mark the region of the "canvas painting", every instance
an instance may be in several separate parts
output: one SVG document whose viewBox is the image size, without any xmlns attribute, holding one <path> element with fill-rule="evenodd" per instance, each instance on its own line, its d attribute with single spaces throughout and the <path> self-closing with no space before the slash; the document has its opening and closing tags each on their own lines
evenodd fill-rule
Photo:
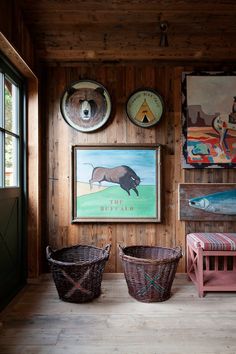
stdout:
<svg viewBox="0 0 236 354">
<path fill-rule="evenodd" d="M 179 185 L 179 219 L 189 221 L 236 221 L 236 183 L 185 183 Z"/>
<path fill-rule="evenodd" d="M 73 213 L 72 222 L 87 221 L 113 221 L 160 222 L 160 147 L 134 146 L 129 147 L 119 146 L 74 146 L 73 151 Z"/>
<path fill-rule="evenodd" d="M 183 167 L 188 168 L 195 167 L 199 168 L 210 167 L 236 167 L 236 76 L 223 73 L 203 73 L 205 74 L 184 73 L 182 86 L 183 96 L 183 133 L 184 137 L 183 150 Z"/>
</svg>

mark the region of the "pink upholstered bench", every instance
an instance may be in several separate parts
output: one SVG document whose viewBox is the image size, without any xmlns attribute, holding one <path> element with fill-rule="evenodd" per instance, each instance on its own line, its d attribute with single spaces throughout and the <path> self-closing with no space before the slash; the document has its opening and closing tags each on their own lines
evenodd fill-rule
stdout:
<svg viewBox="0 0 236 354">
<path fill-rule="evenodd" d="M 192 233 L 187 235 L 187 274 L 197 287 L 200 298 L 204 296 L 206 291 L 236 291 L 236 233 Z"/>
</svg>

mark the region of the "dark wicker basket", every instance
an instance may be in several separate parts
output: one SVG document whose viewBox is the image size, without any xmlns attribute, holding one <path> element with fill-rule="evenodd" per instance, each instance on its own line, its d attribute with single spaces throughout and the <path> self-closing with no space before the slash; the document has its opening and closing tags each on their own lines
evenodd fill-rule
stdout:
<svg viewBox="0 0 236 354">
<path fill-rule="evenodd" d="M 167 300 L 171 294 L 171 288 L 176 272 L 177 267 L 179 260 L 182 256 L 182 251 L 180 247 L 174 248 L 168 248 L 149 246 L 135 246 L 123 247 L 119 246 L 120 256 L 122 260 L 124 271 L 129 293 L 130 295 L 139 301 L 146 302 L 159 302 Z"/>
<path fill-rule="evenodd" d="M 48 246 L 46 250 L 47 258 L 50 264 L 53 277 L 58 293 L 60 299 L 64 301 L 71 302 L 81 303 L 90 301 L 99 296 L 101 292 L 101 282 L 105 264 L 109 257 L 110 249 L 111 245 L 109 244 L 103 249 L 87 245 L 78 245 L 54 251 Z"/>
</svg>

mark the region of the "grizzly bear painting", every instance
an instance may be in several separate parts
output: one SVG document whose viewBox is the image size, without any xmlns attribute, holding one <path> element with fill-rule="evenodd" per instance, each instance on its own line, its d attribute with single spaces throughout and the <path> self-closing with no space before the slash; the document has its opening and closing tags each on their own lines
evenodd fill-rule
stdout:
<svg viewBox="0 0 236 354">
<path fill-rule="evenodd" d="M 61 110 L 62 114 L 67 122 L 74 128 L 80 131 L 88 132 L 89 131 L 93 131 L 101 127 L 106 122 L 109 117 L 111 111 L 111 107 L 110 98 L 108 93 L 105 88 L 101 85 L 92 81 L 82 81 L 74 84 L 68 89 L 64 93 L 61 103 Z"/>
</svg>

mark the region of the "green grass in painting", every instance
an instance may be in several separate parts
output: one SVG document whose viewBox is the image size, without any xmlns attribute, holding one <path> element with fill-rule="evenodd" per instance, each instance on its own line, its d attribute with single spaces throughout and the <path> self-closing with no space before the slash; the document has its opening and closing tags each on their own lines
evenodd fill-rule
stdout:
<svg viewBox="0 0 236 354">
<path fill-rule="evenodd" d="M 130 196 L 118 186 L 110 187 L 102 191 L 77 197 L 77 216 L 80 218 L 92 217 L 103 218 L 109 217 L 110 218 L 138 218 L 142 217 L 147 218 L 155 218 L 157 213 L 156 198 L 156 190 L 155 186 L 151 186 L 138 186 L 139 197 L 138 197 L 132 189 L 130 192 Z"/>
</svg>

